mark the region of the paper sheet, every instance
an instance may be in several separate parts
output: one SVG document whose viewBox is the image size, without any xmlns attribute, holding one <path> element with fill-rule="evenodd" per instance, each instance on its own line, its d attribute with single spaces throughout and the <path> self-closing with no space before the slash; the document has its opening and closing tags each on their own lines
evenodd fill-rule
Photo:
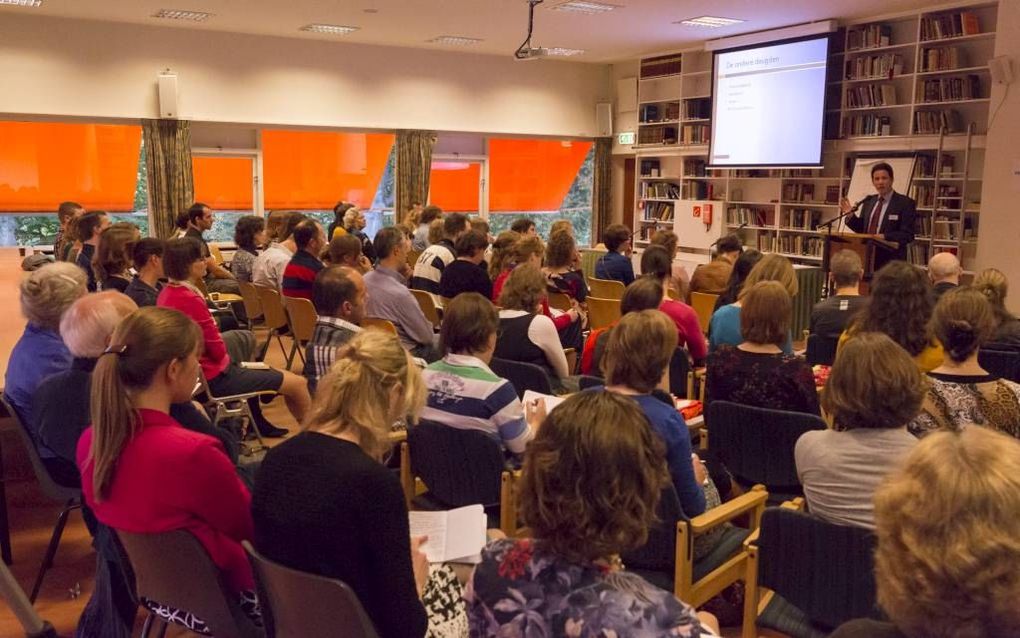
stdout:
<svg viewBox="0 0 1020 638">
<path fill-rule="evenodd" d="M 477 562 L 479 554 L 486 541 L 486 517 L 482 505 L 472 505 L 447 511 L 414 511 L 409 513 L 409 518 L 411 537 L 428 536 L 428 540 L 419 548 L 427 557 L 430 563 L 451 562 Z"/>
</svg>

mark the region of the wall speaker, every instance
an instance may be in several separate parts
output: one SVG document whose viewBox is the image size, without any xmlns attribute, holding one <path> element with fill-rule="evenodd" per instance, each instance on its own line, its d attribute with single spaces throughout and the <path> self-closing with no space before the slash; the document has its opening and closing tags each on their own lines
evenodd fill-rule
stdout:
<svg viewBox="0 0 1020 638">
<path fill-rule="evenodd" d="M 163 72 L 158 75 L 158 89 L 159 117 L 173 119 L 178 117 L 177 73 L 176 73 Z"/>
<path fill-rule="evenodd" d="M 1005 55 L 1001 55 L 990 59 L 988 62 L 990 76 L 993 82 L 999 84 L 1010 84 L 1014 79 L 1012 67 L 1012 59 Z"/>
<path fill-rule="evenodd" d="M 596 128 L 598 137 L 610 137 L 613 135 L 612 116 L 612 103 L 608 102 L 596 103 Z"/>
</svg>

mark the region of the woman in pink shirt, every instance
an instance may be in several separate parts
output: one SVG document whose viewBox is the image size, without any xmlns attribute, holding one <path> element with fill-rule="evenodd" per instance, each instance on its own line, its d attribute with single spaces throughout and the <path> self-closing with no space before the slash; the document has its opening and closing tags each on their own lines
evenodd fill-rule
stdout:
<svg viewBox="0 0 1020 638">
<path fill-rule="evenodd" d="M 186 429 L 169 416 L 170 404 L 190 401 L 198 371 L 203 338 L 199 329 L 186 315 L 171 309 L 147 306 L 126 317 L 117 327 L 104 354 L 100 356 L 92 376 L 91 397 L 92 424 L 80 437 L 77 450 L 84 499 L 100 521 L 114 530 L 135 533 L 156 533 L 180 530 L 190 532 L 202 544 L 248 612 L 255 616 L 254 579 L 240 541 L 253 538 L 249 492 L 239 478 L 221 443 L 212 437 Z M 145 605 L 165 619 L 175 611 L 177 618 L 196 631 L 205 625 L 200 620 L 149 600 Z"/>
<path fill-rule="evenodd" d="M 664 297 L 659 309 L 673 320 L 677 327 L 679 346 L 687 349 L 696 367 L 704 366 L 707 355 L 707 345 L 699 324 L 696 312 L 688 305 L 682 302 Z M 664 247 L 650 244 L 644 251 L 641 258 L 641 275 L 657 279 L 665 289 L 667 287 L 672 265 L 671 257 Z"/>
</svg>

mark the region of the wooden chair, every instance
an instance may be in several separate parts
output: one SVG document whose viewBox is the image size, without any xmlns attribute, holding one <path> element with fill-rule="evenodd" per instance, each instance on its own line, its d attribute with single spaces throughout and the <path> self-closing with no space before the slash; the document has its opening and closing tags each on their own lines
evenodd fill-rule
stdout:
<svg viewBox="0 0 1020 638">
<path fill-rule="evenodd" d="M 548 303 L 550 307 L 565 312 L 569 311 L 572 307 L 572 301 L 569 296 L 561 292 L 548 292 Z"/>
<path fill-rule="evenodd" d="M 361 327 L 365 329 L 377 329 L 398 336 L 398 332 L 396 326 L 388 320 L 380 318 L 366 317 L 362 319 Z"/>
<path fill-rule="evenodd" d="M 440 312 L 436 303 L 435 297 L 429 292 L 412 288 L 410 291 L 414 297 L 426 318 L 433 324 L 434 329 L 438 330 L 441 324 L 441 317 Z"/>
<path fill-rule="evenodd" d="M 588 277 L 589 295 L 598 298 L 621 300 L 626 287 L 622 282 L 614 280 L 606 280 Z"/>
<path fill-rule="evenodd" d="M 412 269 L 414 268 L 422 252 L 420 251 L 409 250 L 407 254 L 406 260 L 409 267 Z"/>
<path fill-rule="evenodd" d="M 282 335 L 290 329 L 288 316 L 279 292 L 274 289 L 262 286 L 255 286 L 258 293 L 265 326 L 269 331 L 266 342 L 259 350 L 259 354 L 256 358 L 260 361 L 264 359 L 269 347 L 271 340 L 275 337 L 286 360 L 290 362 L 297 347 L 296 341 L 289 355 L 282 339 Z"/>
<path fill-rule="evenodd" d="M 263 313 L 258 291 L 253 283 L 245 282 L 239 282 L 240 296 L 242 297 L 245 310 L 251 328 L 254 328 L 254 322 L 262 317 Z"/>
<path fill-rule="evenodd" d="M 210 256 L 213 257 L 218 265 L 223 265 L 226 263 L 220 248 L 218 244 L 214 242 L 210 242 L 206 245 L 208 245 Z"/>
<path fill-rule="evenodd" d="M 707 334 L 716 301 L 720 295 L 696 292 L 691 292 L 691 306 L 695 311 L 698 317 L 699 325 L 703 333 Z"/>
<path fill-rule="evenodd" d="M 284 296 L 283 300 L 290 324 L 297 354 L 304 365 L 305 360 L 303 348 L 312 338 L 318 317 L 312 302 L 308 299 Z M 293 360 L 287 360 L 287 368 L 290 369 Z"/>
<path fill-rule="evenodd" d="M 250 455 L 267 449 L 262 440 L 248 400 L 259 400 L 263 397 L 275 397 L 277 392 L 269 390 L 257 391 L 224 396 L 215 396 L 210 387 L 204 373 L 200 370 L 197 396 L 201 401 L 207 412 L 211 417 L 213 427 L 218 426 L 221 421 L 228 418 L 237 418 L 242 420 L 241 431 L 242 443 L 249 427 L 255 434 L 257 444 L 254 448 L 245 446 L 246 455 Z"/>
<path fill-rule="evenodd" d="M 585 300 L 588 306 L 589 328 L 596 329 L 608 327 L 619 320 L 621 316 L 619 297 L 615 299 L 590 296 Z"/>
</svg>

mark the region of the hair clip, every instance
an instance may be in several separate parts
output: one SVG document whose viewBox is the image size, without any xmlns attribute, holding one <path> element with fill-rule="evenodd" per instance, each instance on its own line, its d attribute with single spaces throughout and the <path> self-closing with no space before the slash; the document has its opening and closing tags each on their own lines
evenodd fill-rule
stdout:
<svg viewBox="0 0 1020 638">
<path fill-rule="evenodd" d="M 114 346 L 110 345 L 104 350 L 102 354 L 110 354 L 121 355 L 125 353 L 128 347 L 127 345 Z"/>
</svg>

